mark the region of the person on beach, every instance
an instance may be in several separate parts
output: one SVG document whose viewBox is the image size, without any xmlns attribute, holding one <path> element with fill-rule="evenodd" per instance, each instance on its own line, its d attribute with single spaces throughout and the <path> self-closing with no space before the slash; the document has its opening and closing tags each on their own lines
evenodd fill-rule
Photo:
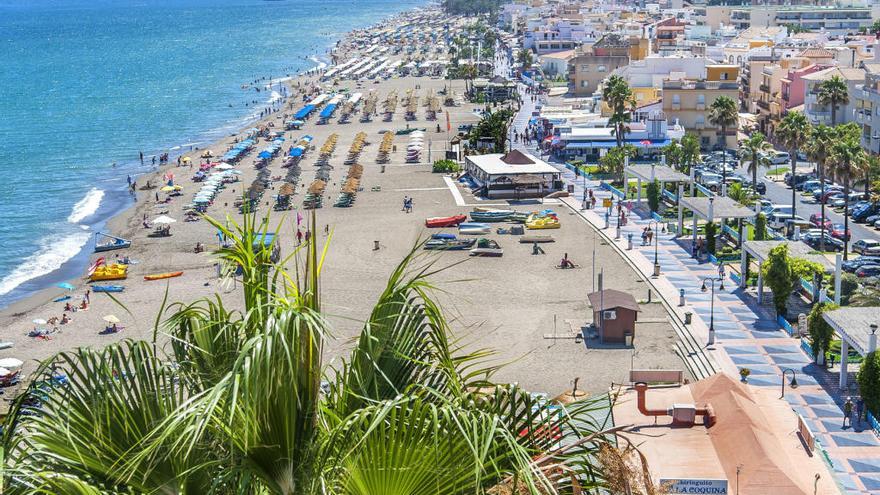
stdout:
<svg viewBox="0 0 880 495">
<path fill-rule="evenodd" d="M 144 160 L 144 155 L 142 151 L 140 151 L 139 154 L 140 161 L 143 166 Z"/>
<path fill-rule="evenodd" d="M 87 289 L 84 295 L 84 300 L 87 304 L 90 303 L 90 289 Z"/>
<path fill-rule="evenodd" d="M 297 229 L 296 235 L 297 243 L 298 246 L 302 244 L 303 236 L 303 234 L 301 230 Z"/>
</svg>

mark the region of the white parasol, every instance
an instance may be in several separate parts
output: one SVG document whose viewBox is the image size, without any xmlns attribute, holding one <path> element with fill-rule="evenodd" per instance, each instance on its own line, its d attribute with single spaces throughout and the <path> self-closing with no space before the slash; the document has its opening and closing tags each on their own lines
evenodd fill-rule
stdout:
<svg viewBox="0 0 880 495">
<path fill-rule="evenodd" d="M 176 223 L 176 220 L 166 215 L 161 215 L 153 220 L 152 223 L 155 224 L 162 224 L 166 225 L 169 224 Z"/>
</svg>

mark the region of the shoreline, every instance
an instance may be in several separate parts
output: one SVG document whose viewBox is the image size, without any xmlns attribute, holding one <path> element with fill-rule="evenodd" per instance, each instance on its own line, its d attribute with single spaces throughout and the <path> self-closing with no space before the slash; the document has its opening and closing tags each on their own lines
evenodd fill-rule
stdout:
<svg viewBox="0 0 880 495">
<path fill-rule="evenodd" d="M 89 264 L 96 232 L 115 232 L 131 218 L 137 217 L 138 194 L 131 195 L 125 185 L 126 175 L 137 181 L 160 178 L 165 171 L 174 169 L 178 158 L 206 149 L 224 146 L 235 137 L 240 137 L 248 128 L 261 125 L 273 119 L 289 103 L 294 83 L 308 79 L 307 74 L 314 70 L 321 71 L 332 65 L 331 51 L 356 34 L 395 20 L 405 13 L 419 10 L 431 5 L 426 3 L 421 6 L 406 9 L 389 15 L 377 23 L 353 28 L 326 46 L 321 54 L 315 52 L 296 57 L 301 60 L 311 62 L 312 66 L 293 73 L 267 79 L 263 78 L 241 83 L 250 87 L 259 86 L 265 91 L 272 85 L 283 84 L 287 91 L 287 97 L 276 98 L 271 95 L 276 91 L 267 92 L 265 101 L 261 101 L 256 108 L 279 106 L 277 110 L 261 117 L 258 109 L 250 109 L 243 114 L 229 119 L 196 135 L 182 137 L 183 144 L 178 144 L 153 152 L 144 152 L 143 164 L 136 159 L 118 162 L 112 186 L 102 190 L 104 194 L 96 209 L 76 222 L 89 235 L 78 251 L 52 270 L 21 282 L 5 294 L 0 295 L 0 316 L 8 316 L 34 309 L 67 292 L 55 285 L 66 282 L 79 287 L 85 283 L 82 276 Z M 164 165 L 150 165 L 150 159 L 167 152 L 169 161 Z M 20 261 L 38 260 L 41 254 L 45 254 L 41 248 Z M 3 279 L 15 273 L 13 271 L 4 275 Z"/>
</svg>

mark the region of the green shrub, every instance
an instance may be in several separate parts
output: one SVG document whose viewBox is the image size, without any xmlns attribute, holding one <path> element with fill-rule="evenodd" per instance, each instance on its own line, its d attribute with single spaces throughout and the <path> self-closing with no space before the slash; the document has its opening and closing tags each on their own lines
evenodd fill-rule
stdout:
<svg viewBox="0 0 880 495">
<path fill-rule="evenodd" d="M 442 159 L 434 162 L 432 168 L 432 172 L 437 173 L 455 173 L 460 172 L 461 168 L 455 160 Z"/>
<path fill-rule="evenodd" d="M 876 415 L 880 410 L 880 356 L 875 352 L 871 352 L 865 358 L 857 375 L 857 379 L 860 389 L 861 395 L 869 411 Z"/>
<path fill-rule="evenodd" d="M 647 184 L 647 199 L 650 211 L 656 213 L 659 209 L 660 202 L 661 198 L 661 190 L 659 182 L 655 180 Z"/>
<path fill-rule="evenodd" d="M 843 273 L 841 280 L 841 303 L 848 306 L 850 297 L 852 296 L 859 287 L 858 277 L 854 274 L 850 273 Z"/>
<path fill-rule="evenodd" d="M 766 240 L 767 236 L 767 227 L 766 216 L 762 213 L 758 214 L 755 222 L 754 233 L 754 240 Z"/>
<path fill-rule="evenodd" d="M 833 328 L 826 322 L 822 315 L 827 311 L 837 307 L 831 303 L 817 303 L 810 312 L 807 319 L 807 327 L 810 338 L 814 360 L 822 352 L 830 350 L 834 332 Z"/>
<path fill-rule="evenodd" d="M 711 254 L 715 254 L 716 250 L 716 244 L 717 226 L 712 222 L 710 222 L 705 225 L 705 232 L 706 246 L 707 252 Z"/>
</svg>

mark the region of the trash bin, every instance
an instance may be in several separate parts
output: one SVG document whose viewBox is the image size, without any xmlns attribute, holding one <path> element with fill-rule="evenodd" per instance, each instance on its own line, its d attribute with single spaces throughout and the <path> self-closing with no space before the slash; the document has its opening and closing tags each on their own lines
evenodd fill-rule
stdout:
<svg viewBox="0 0 880 495">
<path fill-rule="evenodd" d="M 690 325 L 692 322 L 692 317 L 693 313 L 691 312 L 685 312 L 685 322 L 684 320 L 685 325 Z"/>
<path fill-rule="evenodd" d="M 574 194 L 574 186 L 573 184 L 569 184 L 568 186 L 567 184 L 567 192 L 570 194 Z"/>
</svg>

